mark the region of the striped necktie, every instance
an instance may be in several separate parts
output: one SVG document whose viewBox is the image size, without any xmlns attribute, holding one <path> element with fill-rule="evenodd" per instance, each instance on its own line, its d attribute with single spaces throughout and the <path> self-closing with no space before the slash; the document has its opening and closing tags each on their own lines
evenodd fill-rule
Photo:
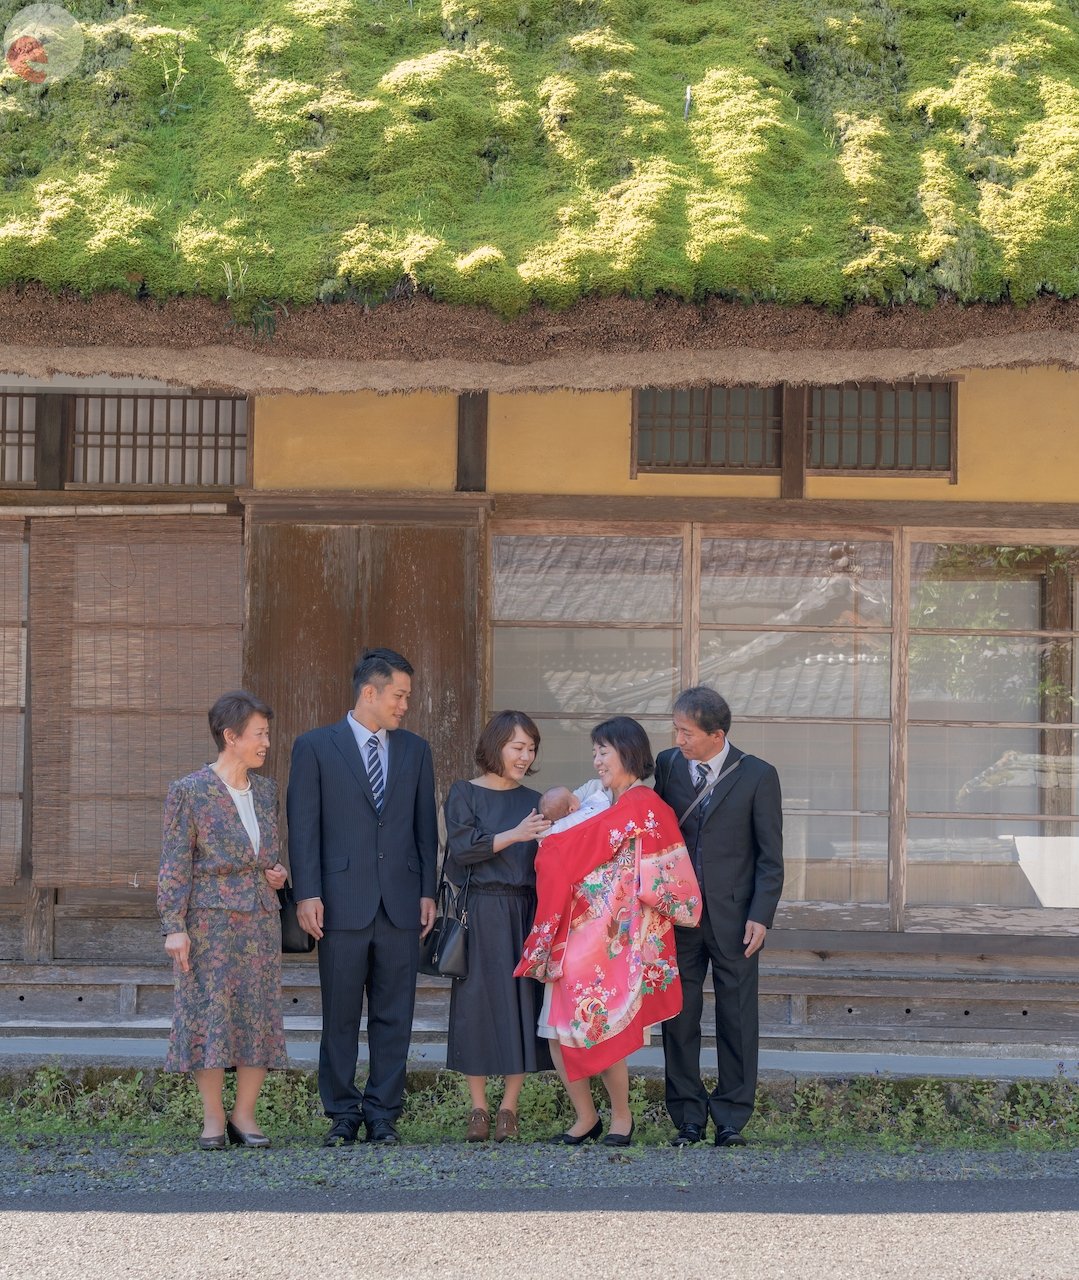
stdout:
<svg viewBox="0 0 1079 1280">
<path fill-rule="evenodd" d="M 383 804 L 385 787 L 385 781 L 378 750 L 378 742 L 376 737 L 372 736 L 368 742 L 368 754 L 367 769 L 371 786 L 376 809 L 381 812 Z"/>
<path fill-rule="evenodd" d="M 709 781 L 710 773 L 709 768 L 706 764 L 698 762 L 695 767 L 696 773 L 695 793 L 698 794 L 706 787 Z M 700 815 L 702 815 L 707 807 L 709 798 L 707 796 L 698 806 Z"/>
</svg>

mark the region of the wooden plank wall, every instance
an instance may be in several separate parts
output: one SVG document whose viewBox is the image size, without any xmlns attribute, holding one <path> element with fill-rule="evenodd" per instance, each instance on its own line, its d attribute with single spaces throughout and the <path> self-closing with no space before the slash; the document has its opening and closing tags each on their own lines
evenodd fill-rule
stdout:
<svg viewBox="0 0 1079 1280">
<path fill-rule="evenodd" d="M 245 683 L 275 709 L 269 770 L 285 791 L 292 740 L 301 732 L 339 719 L 352 706 L 351 675 L 357 655 L 365 646 L 386 646 L 402 652 L 415 667 L 412 703 L 404 725 L 430 740 L 434 755 L 440 800 L 455 778 L 473 776 L 472 751 L 479 727 L 481 637 L 477 623 L 481 539 L 478 525 L 260 523 L 256 518 L 248 528 L 248 622 L 245 647 Z"/>
</svg>

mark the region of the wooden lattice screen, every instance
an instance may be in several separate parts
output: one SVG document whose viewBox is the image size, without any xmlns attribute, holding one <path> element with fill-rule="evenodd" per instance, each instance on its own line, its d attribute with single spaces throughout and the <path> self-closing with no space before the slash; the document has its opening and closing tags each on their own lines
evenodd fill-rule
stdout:
<svg viewBox="0 0 1079 1280">
<path fill-rule="evenodd" d="M 219 694 L 240 684 L 243 604 L 241 529 L 237 518 L 170 517 L 54 519 L 33 522 L 30 559 L 32 749 L 34 764 L 32 876 L 36 885 L 154 887 L 160 852 L 162 800 L 168 783 L 215 757 L 206 722 L 207 709 Z"/>
<path fill-rule="evenodd" d="M 18 877 L 21 859 L 23 808 L 23 754 L 25 711 L 26 603 L 24 561 L 24 523 L 21 519 L 0 519 L 0 884 L 11 885 Z"/>
</svg>

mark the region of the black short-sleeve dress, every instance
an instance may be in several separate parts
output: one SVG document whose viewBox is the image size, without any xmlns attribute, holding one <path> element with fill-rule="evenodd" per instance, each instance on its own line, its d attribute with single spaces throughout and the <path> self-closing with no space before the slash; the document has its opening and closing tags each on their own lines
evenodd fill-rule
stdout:
<svg viewBox="0 0 1079 1280">
<path fill-rule="evenodd" d="M 515 828 L 539 804 L 540 794 L 524 785 L 497 791 L 464 780 L 453 783 L 444 805 L 447 828 L 447 874 L 455 884 L 462 885 L 468 872 L 469 976 L 452 984 L 446 1066 L 468 1075 L 502 1075 L 528 1073 L 552 1067 L 548 1046 L 537 1036 L 537 1021 L 543 997 L 543 984 L 512 976 L 535 918 L 535 842 L 516 843 L 495 854 L 492 847 L 495 834 Z"/>
</svg>

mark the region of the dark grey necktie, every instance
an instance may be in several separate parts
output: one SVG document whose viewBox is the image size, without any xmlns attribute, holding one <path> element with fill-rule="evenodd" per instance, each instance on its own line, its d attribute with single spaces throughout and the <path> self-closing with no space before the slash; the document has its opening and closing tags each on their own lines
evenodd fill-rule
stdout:
<svg viewBox="0 0 1079 1280">
<path fill-rule="evenodd" d="M 381 812 L 383 804 L 385 785 L 384 776 L 379 756 L 377 739 L 373 736 L 368 740 L 368 752 L 367 769 L 371 786 L 376 809 Z"/>
<path fill-rule="evenodd" d="M 695 794 L 700 794 L 708 784 L 711 772 L 706 764 L 698 762 L 695 766 L 696 771 Z M 710 797 L 705 797 L 698 806 L 699 822 L 703 820 L 703 816 L 707 808 Z"/>
</svg>

